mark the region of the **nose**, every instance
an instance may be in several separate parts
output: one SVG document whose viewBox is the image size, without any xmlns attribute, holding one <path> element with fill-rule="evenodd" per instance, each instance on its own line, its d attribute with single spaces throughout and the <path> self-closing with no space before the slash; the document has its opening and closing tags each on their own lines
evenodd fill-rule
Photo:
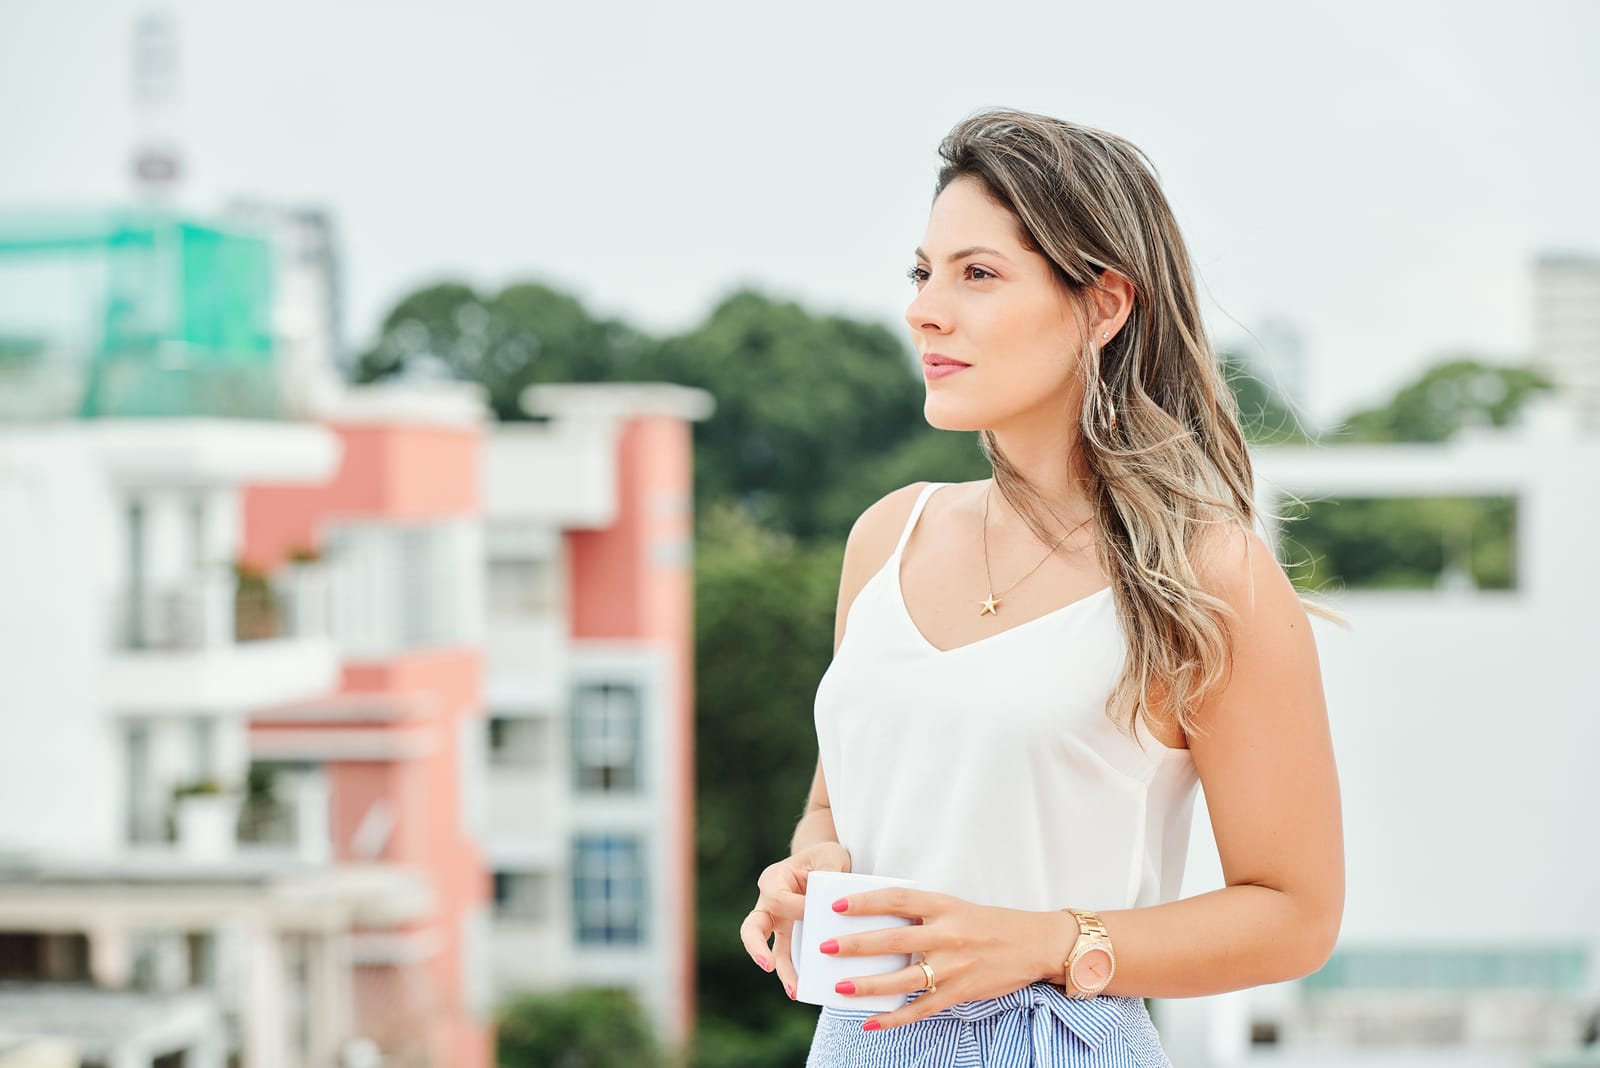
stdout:
<svg viewBox="0 0 1600 1068">
<path fill-rule="evenodd" d="M 931 282 L 925 282 L 906 309 L 905 318 L 914 335 L 924 332 L 937 333 L 947 332 L 949 328 L 949 315 L 939 294 L 938 288 Z"/>
</svg>

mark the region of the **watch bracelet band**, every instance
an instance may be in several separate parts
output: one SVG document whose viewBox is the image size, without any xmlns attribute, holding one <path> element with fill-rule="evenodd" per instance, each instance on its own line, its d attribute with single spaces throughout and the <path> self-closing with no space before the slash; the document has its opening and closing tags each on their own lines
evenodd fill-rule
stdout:
<svg viewBox="0 0 1600 1068">
<path fill-rule="evenodd" d="M 1063 974 L 1063 986 L 1068 996 L 1077 1000 L 1088 1000 L 1098 995 L 1114 973 L 1116 964 L 1115 955 L 1108 932 L 1097 914 L 1091 911 L 1071 908 L 1065 908 L 1061 910 L 1073 916 L 1079 927 L 1079 933 L 1062 964 Z M 1110 961 L 1111 971 L 1106 978 L 1106 982 L 1092 992 L 1079 987 L 1073 982 L 1072 967 L 1078 957 L 1090 949 L 1101 949 Z"/>
</svg>

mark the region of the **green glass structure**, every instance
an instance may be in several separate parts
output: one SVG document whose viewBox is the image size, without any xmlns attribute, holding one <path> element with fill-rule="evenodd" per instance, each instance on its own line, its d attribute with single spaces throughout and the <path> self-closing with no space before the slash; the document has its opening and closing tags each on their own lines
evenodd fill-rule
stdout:
<svg viewBox="0 0 1600 1068">
<path fill-rule="evenodd" d="M 1339 949 L 1321 970 L 1302 980 L 1305 990 L 1314 993 L 1351 989 L 1456 991 L 1475 990 L 1519 990 L 1577 992 L 1584 988 L 1588 973 L 1588 957 L 1582 946 L 1525 946 L 1496 949 L 1434 947 Z"/>
<path fill-rule="evenodd" d="M 277 418 L 283 414 L 272 326 L 273 248 L 266 236 L 151 209 L 76 216 L 0 216 L 0 417 L 13 419 L 190 417 Z"/>
</svg>

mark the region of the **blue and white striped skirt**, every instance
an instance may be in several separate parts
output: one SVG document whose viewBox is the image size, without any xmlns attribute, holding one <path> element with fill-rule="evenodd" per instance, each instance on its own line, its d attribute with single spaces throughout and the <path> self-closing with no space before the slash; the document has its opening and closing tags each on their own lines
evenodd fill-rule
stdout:
<svg viewBox="0 0 1600 1068">
<path fill-rule="evenodd" d="M 960 1003 L 909 1024 L 872 1032 L 862 1031 L 862 1023 L 876 1012 L 822 1008 L 808 1055 L 806 1068 L 1068 1068 L 1172 1068 L 1142 999 L 1104 996 L 1084 1001 L 1073 1000 L 1054 984 L 1039 982 L 997 998 Z"/>
</svg>

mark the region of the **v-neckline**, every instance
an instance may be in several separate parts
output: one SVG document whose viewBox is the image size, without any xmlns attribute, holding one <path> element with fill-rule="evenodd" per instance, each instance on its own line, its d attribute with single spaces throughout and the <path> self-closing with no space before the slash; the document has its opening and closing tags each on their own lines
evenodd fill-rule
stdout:
<svg viewBox="0 0 1600 1068">
<path fill-rule="evenodd" d="M 1011 633 L 1028 628 L 1074 610 L 1111 592 L 1112 587 L 1108 584 L 1065 605 L 1007 628 L 963 644 L 948 648 L 940 648 L 930 641 L 911 615 L 901 579 L 901 564 L 903 560 L 903 550 L 897 550 L 888 561 L 888 566 L 892 568 L 895 597 L 902 616 L 913 634 L 918 638 L 925 649 L 938 656 L 947 656 L 991 642 Z"/>
</svg>

